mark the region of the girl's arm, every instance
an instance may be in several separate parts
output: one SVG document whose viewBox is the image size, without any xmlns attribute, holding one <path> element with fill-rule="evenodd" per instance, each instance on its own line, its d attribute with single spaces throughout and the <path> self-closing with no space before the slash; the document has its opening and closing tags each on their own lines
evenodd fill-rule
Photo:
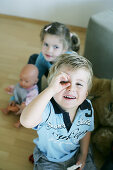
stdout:
<svg viewBox="0 0 113 170">
<path fill-rule="evenodd" d="M 87 157 L 89 145 L 90 140 L 91 132 L 87 132 L 85 136 L 80 140 L 80 154 L 78 160 L 76 164 L 82 164 L 81 168 L 78 169 L 81 170 L 82 170 L 85 164 L 86 159 Z"/>
<path fill-rule="evenodd" d="M 36 97 L 28 106 L 26 106 L 21 115 L 20 120 L 21 124 L 25 127 L 28 128 L 32 128 L 38 125 L 42 120 L 42 114 L 46 106 L 52 97 L 57 93 L 63 90 L 68 86 L 71 84 L 69 83 L 61 83 L 61 81 L 68 81 L 69 77 L 66 73 L 60 73 L 54 77 L 51 82 L 49 86 Z"/>
</svg>

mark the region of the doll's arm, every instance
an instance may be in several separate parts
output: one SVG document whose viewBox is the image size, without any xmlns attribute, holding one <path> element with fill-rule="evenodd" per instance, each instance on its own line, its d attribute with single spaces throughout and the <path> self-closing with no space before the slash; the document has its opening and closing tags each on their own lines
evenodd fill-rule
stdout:
<svg viewBox="0 0 113 170">
<path fill-rule="evenodd" d="M 8 94 L 12 95 L 14 90 L 15 85 L 14 87 L 14 85 L 10 85 L 4 89 Z"/>
<path fill-rule="evenodd" d="M 91 132 L 87 132 L 85 136 L 80 140 L 80 153 L 78 157 L 77 163 L 75 164 L 82 164 L 81 168 L 78 169 L 81 170 L 82 170 L 85 164 L 86 159 L 87 157 L 89 145 L 90 140 Z"/>
</svg>

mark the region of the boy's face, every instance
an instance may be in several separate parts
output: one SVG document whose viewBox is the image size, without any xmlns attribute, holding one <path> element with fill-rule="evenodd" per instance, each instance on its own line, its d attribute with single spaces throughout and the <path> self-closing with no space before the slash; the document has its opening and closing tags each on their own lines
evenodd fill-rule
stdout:
<svg viewBox="0 0 113 170">
<path fill-rule="evenodd" d="M 61 69 L 60 67 L 60 71 L 65 73 L 69 75 L 70 79 L 69 77 L 70 86 L 69 86 L 65 89 L 58 93 L 54 96 L 55 101 L 65 110 L 68 112 L 73 111 L 71 110 L 76 111 L 79 105 L 83 103 L 83 102 L 86 98 L 88 94 L 88 87 L 89 73 L 88 71 L 82 68 L 80 68 L 76 70 L 69 69 L 68 67 L 64 66 Z"/>
<path fill-rule="evenodd" d="M 66 49 L 64 49 L 63 44 L 63 43 L 60 38 L 59 36 L 48 34 L 46 34 L 44 38 L 44 40 L 42 44 L 42 51 L 43 55 L 47 61 L 51 61 L 51 62 L 55 61 L 56 58 L 60 55 L 65 53 L 66 51 Z"/>
</svg>

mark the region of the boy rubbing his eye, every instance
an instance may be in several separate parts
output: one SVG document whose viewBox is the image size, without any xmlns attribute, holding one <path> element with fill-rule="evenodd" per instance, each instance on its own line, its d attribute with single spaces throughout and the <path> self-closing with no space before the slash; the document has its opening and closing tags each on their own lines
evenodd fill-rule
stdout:
<svg viewBox="0 0 113 170">
<path fill-rule="evenodd" d="M 48 169 L 53 170 L 67 170 L 68 167 L 75 165 L 81 165 L 80 170 L 95 170 L 96 168 L 94 164 L 89 146 L 91 132 L 94 128 L 94 120 L 93 109 L 90 101 L 86 98 L 92 86 L 92 79 L 93 73 L 91 63 L 85 57 L 79 56 L 76 52 L 71 54 L 65 54 L 61 55 L 53 65 L 50 70 L 48 80 L 48 87 L 37 96 L 24 110 L 20 118 L 21 124 L 27 128 L 32 128 L 37 131 L 38 135 L 38 139 L 34 139 L 34 143 L 36 144 L 33 155 L 34 159 L 34 170 L 44 170 Z"/>
</svg>

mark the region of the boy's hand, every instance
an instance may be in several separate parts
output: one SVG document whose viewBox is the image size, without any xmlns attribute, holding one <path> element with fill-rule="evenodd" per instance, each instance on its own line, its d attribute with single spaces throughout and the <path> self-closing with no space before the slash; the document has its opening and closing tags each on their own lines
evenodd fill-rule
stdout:
<svg viewBox="0 0 113 170">
<path fill-rule="evenodd" d="M 81 165 L 81 167 L 77 170 L 82 170 L 83 169 L 85 165 L 85 161 L 84 157 L 80 154 L 78 156 L 78 161 L 77 159 L 76 165 Z"/>
<path fill-rule="evenodd" d="M 53 78 L 50 84 L 49 83 L 49 87 L 53 89 L 54 93 L 54 94 L 58 93 L 63 90 L 67 88 L 69 85 L 70 87 L 70 79 L 69 75 L 63 72 L 58 73 L 56 76 L 53 77 Z"/>
</svg>

